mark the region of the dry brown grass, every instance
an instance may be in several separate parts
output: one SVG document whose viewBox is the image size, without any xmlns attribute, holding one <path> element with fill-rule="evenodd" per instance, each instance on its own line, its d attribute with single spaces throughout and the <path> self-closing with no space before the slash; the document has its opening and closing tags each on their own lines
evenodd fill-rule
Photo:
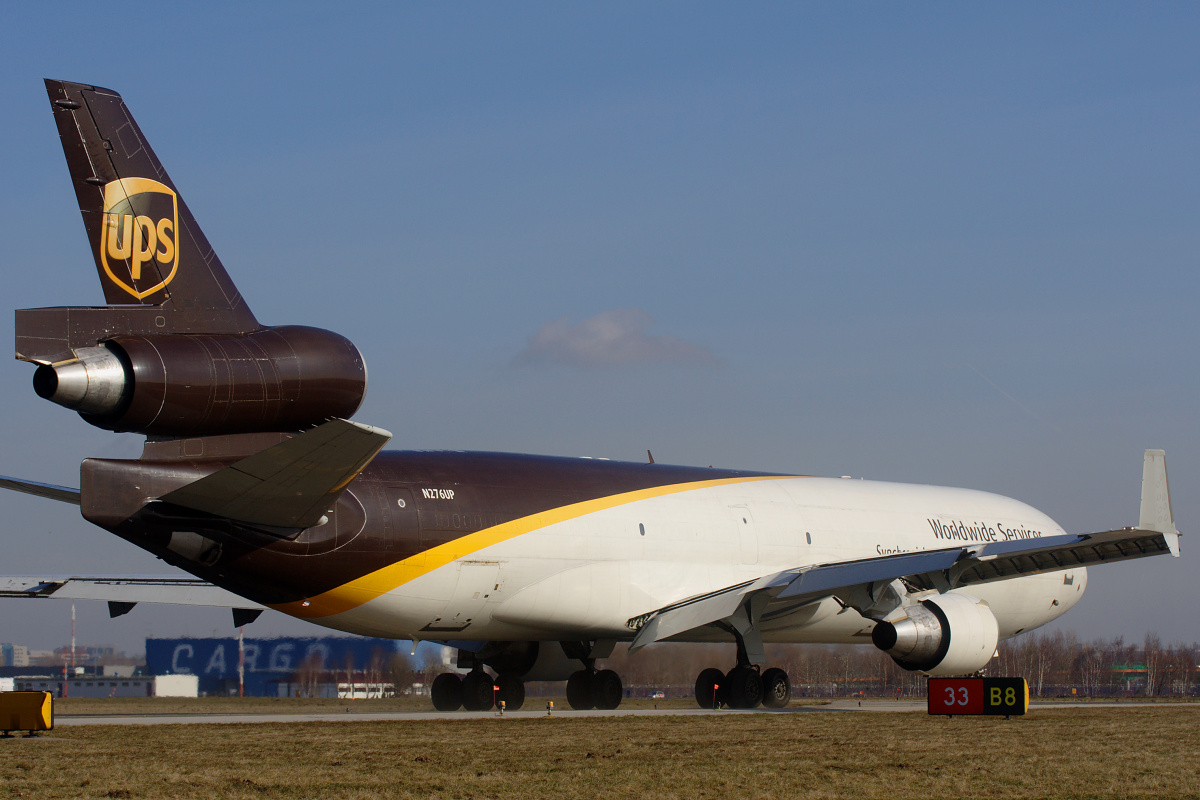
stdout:
<svg viewBox="0 0 1200 800">
<path fill-rule="evenodd" d="M 764 798 L 1133 797 L 1196 797 L 1200 787 L 1200 708 L 1194 707 L 1037 710 L 1022 719 L 930 718 L 921 713 L 798 713 L 688 717 L 555 718 L 278 724 L 61 727 L 37 740 L 0 741 L 0 797 L 461 798 Z"/>
</svg>

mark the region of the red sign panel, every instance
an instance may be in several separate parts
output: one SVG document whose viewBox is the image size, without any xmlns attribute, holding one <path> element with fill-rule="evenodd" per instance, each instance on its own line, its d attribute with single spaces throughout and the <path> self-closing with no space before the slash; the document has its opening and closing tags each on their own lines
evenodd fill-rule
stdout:
<svg viewBox="0 0 1200 800">
<path fill-rule="evenodd" d="M 928 714 L 933 715 L 979 715 L 984 713 L 984 678 L 928 678 Z"/>
</svg>

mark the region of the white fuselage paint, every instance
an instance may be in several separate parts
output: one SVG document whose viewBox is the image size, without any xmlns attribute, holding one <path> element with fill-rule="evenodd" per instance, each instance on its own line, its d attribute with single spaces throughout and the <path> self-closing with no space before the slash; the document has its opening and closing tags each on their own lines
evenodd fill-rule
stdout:
<svg viewBox="0 0 1200 800">
<path fill-rule="evenodd" d="M 631 502 L 534 529 L 445 565 L 352 610 L 314 621 L 336 628 L 371 635 L 449 640 L 631 639 L 627 621 L 677 601 L 787 569 L 908 552 L 953 548 L 969 543 L 1065 534 L 1062 528 L 1042 512 L 1013 499 L 973 490 L 831 478 L 780 478 L 697 489 Z M 1044 625 L 1075 605 L 1086 587 L 1086 569 L 1077 569 L 975 585 L 961 591 L 986 601 L 998 620 L 1001 638 Z M 763 638 L 769 642 L 868 642 L 873 622 L 827 598 L 763 620 Z M 704 641 L 707 634 L 697 631 L 691 640 Z"/>
</svg>

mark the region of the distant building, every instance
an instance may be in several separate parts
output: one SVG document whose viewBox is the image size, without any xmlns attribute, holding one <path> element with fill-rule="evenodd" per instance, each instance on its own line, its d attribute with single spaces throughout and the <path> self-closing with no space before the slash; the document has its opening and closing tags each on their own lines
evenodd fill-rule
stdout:
<svg viewBox="0 0 1200 800">
<path fill-rule="evenodd" d="M 28 667 L 30 664 L 30 655 L 29 650 L 25 645 L 7 644 L 0 644 L 0 666 L 9 667 Z"/>
<path fill-rule="evenodd" d="M 397 660 L 407 666 L 407 653 L 400 655 L 396 640 L 344 637 L 248 639 L 243 640 L 244 692 L 250 696 L 337 696 L 337 683 L 361 683 L 382 684 Z M 198 689 L 201 695 L 236 695 L 238 691 L 239 648 L 237 638 L 216 638 L 146 639 L 146 672 L 155 675 L 195 675 L 198 679 Z"/>
<path fill-rule="evenodd" d="M 88 676 L 69 680 L 65 687 L 62 678 L 48 678 L 43 676 L 27 677 L 17 677 L 12 679 L 16 691 L 49 691 L 56 697 L 85 698 L 160 697 L 198 697 L 198 678 L 193 675 L 170 675 L 168 676 L 114 677 Z"/>
<path fill-rule="evenodd" d="M 116 654 L 115 647 L 108 645 L 103 646 L 87 645 L 80 645 L 75 648 L 73 663 L 77 665 L 97 664 L 107 659 L 113 658 Z M 55 648 L 53 653 L 55 662 L 60 663 L 72 662 L 71 648 L 67 646 Z"/>
</svg>

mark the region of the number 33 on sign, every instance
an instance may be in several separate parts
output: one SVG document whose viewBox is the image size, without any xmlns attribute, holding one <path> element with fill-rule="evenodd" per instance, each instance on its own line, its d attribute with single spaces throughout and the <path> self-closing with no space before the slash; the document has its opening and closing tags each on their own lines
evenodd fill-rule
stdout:
<svg viewBox="0 0 1200 800">
<path fill-rule="evenodd" d="M 1024 678 L 929 678 L 928 683 L 928 714 L 933 715 L 997 715 L 1004 716 L 1025 714 L 1028 708 L 1028 686 Z"/>
</svg>

